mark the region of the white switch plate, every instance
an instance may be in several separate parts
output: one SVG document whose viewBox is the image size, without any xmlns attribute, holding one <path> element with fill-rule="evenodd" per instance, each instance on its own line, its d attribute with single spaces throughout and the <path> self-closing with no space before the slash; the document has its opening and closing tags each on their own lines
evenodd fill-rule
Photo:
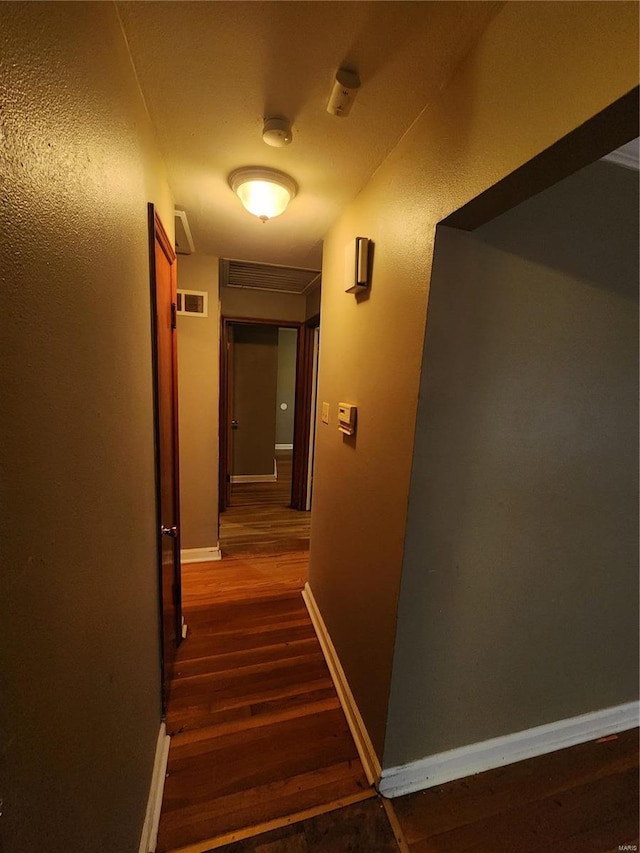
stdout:
<svg viewBox="0 0 640 853">
<path fill-rule="evenodd" d="M 322 413 L 321 417 L 323 423 L 328 424 L 329 422 L 329 402 L 322 402 Z"/>
</svg>

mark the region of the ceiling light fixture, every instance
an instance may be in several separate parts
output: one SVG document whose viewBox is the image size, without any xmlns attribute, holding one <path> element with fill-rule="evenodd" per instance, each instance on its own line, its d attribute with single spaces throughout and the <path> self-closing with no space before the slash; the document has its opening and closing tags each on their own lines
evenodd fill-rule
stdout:
<svg viewBox="0 0 640 853">
<path fill-rule="evenodd" d="M 235 170 L 229 177 L 229 184 L 231 188 L 237 195 L 245 208 L 264 222 L 280 215 L 285 211 L 291 199 L 295 197 L 298 188 L 296 182 L 289 176 L 276 170 L 256 167 L 246 167 Z"/>
</svg>

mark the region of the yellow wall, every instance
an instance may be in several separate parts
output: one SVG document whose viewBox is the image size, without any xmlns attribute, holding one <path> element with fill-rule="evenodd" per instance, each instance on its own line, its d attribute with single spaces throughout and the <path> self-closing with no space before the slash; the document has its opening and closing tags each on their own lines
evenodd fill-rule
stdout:
<svg viewBox="0 0 640 853">
<path fill-rule="evenodd" d="M 276 293 L 268 291 L 226 287 L 222 287 L 220 293 L 222 314 L 227 317 L 236 318 L 271 319 L 294 322 L 302 322 L 305 318 L 305 297 L 297 294 Z"/>
<path fill-rule="evenodd" d="M 436 223 L 637 85 L 637 5 L 630 3 L 509 3 L 501 10 L 438 100 L 430 105 L 327 235 L 323 261 L 321 352 L 318 401 L 331 403 L 331 424 L 318 426 L 312 521 L 310 583 L 378 753 L 382 756 L 393 653 L 429 281 Z M 344 252 L 357 236 L 369 236 L 376 245 L 371 292 L 363 300 L 344 293 L 348 267 Z M 358 404 L 358 430 L 355 439 L 343 439 L 337 429 L 336 412 L 338 400 Z"/>
<path fill-rule="evenodd" d="M 218 547 L 218 435 L 219 373 L 219 272 L 218 257 L 196 254 L 190 256 L 178 255 L 178 289 L 204 291 L 208 293 L 208 317 L 178 316 L 179 413 L 180 443 L 181 549 Z"/>
<path fill-rule="evenodd" d="M 3 632 L 0 648 L 0 789 L 3 800 L 2 845 L 4 853 L 120 853 L 137 850 L 147 802 L 160 719 L 160 657 L 147 202 L 154 201 L 169 234 L 173 233 L 173 205 L 113 3 L 4 3 L 0 5 L 0 139 L 2 278 L 4 325 L 2 336 L 3 410 L 0 456 L 3 531 L 0 604 Z"/>
</svg>

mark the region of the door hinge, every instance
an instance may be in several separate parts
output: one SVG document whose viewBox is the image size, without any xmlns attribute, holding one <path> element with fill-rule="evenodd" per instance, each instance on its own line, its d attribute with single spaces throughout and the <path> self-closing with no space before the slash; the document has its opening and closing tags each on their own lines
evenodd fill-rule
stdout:
<svg viewBox="0 0 640 853">
<path fill-rule="evenodd" d="M 171 302 L 171 328 L 176 330 L 177 326 L 177 306 L 175 302 Z"/>
</svg>

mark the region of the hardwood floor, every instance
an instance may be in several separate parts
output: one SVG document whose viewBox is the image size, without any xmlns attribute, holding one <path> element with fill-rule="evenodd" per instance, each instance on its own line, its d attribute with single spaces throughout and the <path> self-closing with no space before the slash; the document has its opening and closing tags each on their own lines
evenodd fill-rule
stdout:
<svg viewBox="0 0 640 853">
<path fill-rule="evenodd" d="M 223 554 L 272 554 L 309 551 L 310 513 L 289 509 L 291 497 L 291 451 L 276 451 L 278 481 L 274 483 L 248 483 L 232 484 L 230 505 L 220 518 L 220 541 Z"/>
<path fill-rule="evenodd" d="M 393 800 L 393 808 L 411 853 L 512 853 L 613 853 L 629 845 L 626 850 L 638 850 L 638 733 L 635 729 L 601 741 L 594 741 L 507 766 Z"/>
<path fill-rule="evenodd" d="M 214 849 L 226 843 L 372 797 L 375 793 L 368 785 L 334 687 L 300 592 L 307 576 L 309 519 L 272 501 L 261 501 L 255 488 L 234 487 L 233 504 L 224 515 L 223 561 L 183 566 L 183 608 L 189 632 L 170 671 L 167 731 L 172 735 L 157 850 L 194 853 Z"/>
</svg>

